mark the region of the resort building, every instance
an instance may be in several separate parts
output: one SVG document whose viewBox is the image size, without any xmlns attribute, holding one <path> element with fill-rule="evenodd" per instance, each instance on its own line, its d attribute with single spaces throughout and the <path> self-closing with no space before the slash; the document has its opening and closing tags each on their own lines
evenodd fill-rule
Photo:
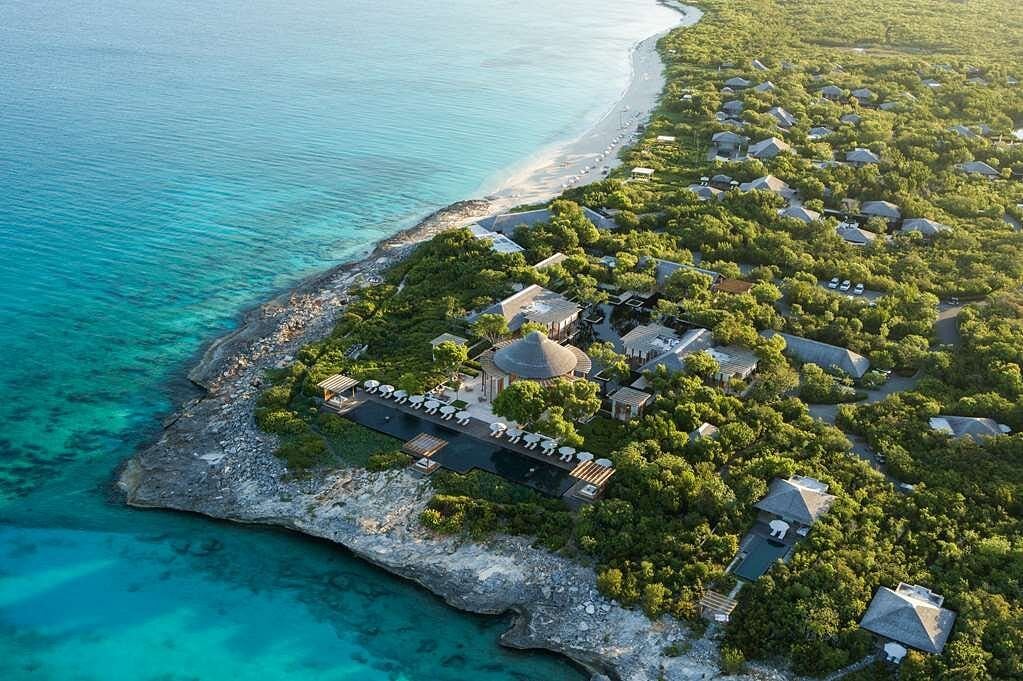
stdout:
<svg viewBox="0 0 1023 681">
<path fill-rule="evenodd" d="M 880 217 L 892 224 L 897 223 L 901 218 L 901 209 L 896 205 L 887 201 L 869 201 L 863 203 L 861 207 L 861 214 L 868 217 Z"/>
<path fill-rule="evenodd" d="M 836 231 L 838 236 L 848 243 L 857 246 L 865 246 L 875 241 L 880 235 L 865 229 L 854 223 L 843 223 L 837 226 Z"/>
<path fill-rule="evenodd" d="M 476 238 L 489 241 L 493 250 L 498 253 L 507 254 L 523 252 L 525 249 L 505 235 L 500 233 L 490 231 L 480 225 L 476 224 L 469 227 L 470 230 Z"/>
<path fill-rule="evenodd" d="M 641 365 L 656 357 L 660 356 L 676 347 L 682 341 L 674 330 L 659 324 L 652 323 L 635 327 L 624 335 L 621 339 L 625 354 L 634 365 Z"/>
<path fill-rule="evenodd" d="M 778 88 L 769 80 L 759 84 L 753 88 L 755 92 L 762 93 L 766 93 L 773 92 Z"/>
<path fill-rule="evenodd" d="M 787 183 L 772 175 L 768 175 L 740 185 L 740 191 L 745 192 L 756 190 L 768 191 L 788 199 L 795 195 L 795 191 L 791 189 Z"/>
<path fill-rule="evenodd" d="M 972 175 L 979 175 L 991 179 L 1000 177 L 1000 172 L 989 164 L 981 161 L 970 161 L 972 162 L 961 163 L 956 166 L 958 170 L 964 173 Z"/>
<path fill-rule="evenodd" d="M 655 174 L 655 170 L 647 167 L 634 167 L 631 171 L 631 175 L 633 179 L 648 180 Z"/>
<path fill-rule="evenodd" d="M 657 370 L 658 367 L 663 367 L 667 372 L 672 374 L 682 372 L 685 368 L 684 360 L 687 356 L 696 352 L 705 351 L 713 346 L 713 333 L 706 329 L 699 328 L 687 331 L 674 346 L 650 359 L 639 367 L 638 372 L 643 373 Z M 632 387 L 641 388 L 645 386 L 645 380 L 643 385 L 636 385 L 644 379 L 632 383 Z"/>
<path fill-rule="evenodd" d="M 815 140 L 823 139 L 834 134 L 834 130 L 824 126 L 818 126 L 810 129 L 808 135 L 808 139 Z"/>
<path fill-rule="evenodd" d="M 545 209 L 516 213 L 510 213 L 489 217 L 478 221 L 477 224 L 483 229 L 508 235 L 513 234 L 516 229 L 521 226 L 531 227 L 536 224 L 549 222 L 552 216 L 549 210 Z M 587 207 L 582 207 L 583 212 L 587 219 L 596 226 L 603 229 L 614 229 L 616 225 L 613 220 Z"/>
<path fill-rule="evenodd" d="M 772 480 L 767 495 L 753 506 L 772 518 L 797 526 L 797 534 L 801 533 L 798 528 L 808 528 L 829 510 L 835 499 L 833 495 L 827 494 L 828 485 L 813 478 L 802 476 L 795 476 L 784 480 L 779 478 Z"/>
<path fill-rule="evenodd" d="M 547 330 L 547 336 L 554 339 L 561 339 L 569 334 L 579 319 L 581 307 L 557 293 L 533 284 L 482 311 L 486 314 L 500 314 L 506 319 L 510 331 L 516 332 L 527 322 L 542 324 Z"/>
<path fill-rule="evenodd" d="M 846 162 L 858 167 L 875 164 L 879 164 L 881 160 L 880 156 L 871 150 L 864 148 L 857 148 L 846 153 Z"/>
<path fill-rule="evenodd" d="M 857 100 L 858 100 L 861 105 L 866 105 L 873 101 L 876 97 L 876 94 L 868 88 L 860 88 L 852 91 L 851 96 Z"/>
<path fill-rule="evenodd" d="M 587 377 L 592 367 L 591 359 L 581 350 L 572 345 L 561 345 L 551 340 L 539 331 L 533 331 L 522 338 L 499 344 L 479 357 L 483 375 L 482 384 L 484 397 L 492 400 L 505 388 L 517 380 L 531 380 L 546 384 L 562 379 L 573 380 Z"/>
<path fill-rule="evenodd" d="M 721 346 L 709 348 L 705 351 L 718 363 L 719 368 L 713 378 L 717 382 L 722 385 L 734 380 L 746 380 L 755 373 L 759 362 L 758 358 L 753 352 L 737 346 Z"/>
<path fill-rule="evenodd" d="M 560 252 L 558 252 L 550 256 L 533 265 L 533 268 L 537 270 L 542 270 L 560 264 L 566 260 L 568 256 Z"/>
<path fill-rule="evenodd" d="M 681 269 L 686 269 L 695 271 L 708 276 L 711 280 L 712 284 L 716 283 L 720 280 L 722 275 L 715 271 L 699 267 L 695 265 L 679 263 L 660 259 L 655 259 L 655 279 L 658 287 L 663 287 L 671 276 L 672 274 Z M 645 255 L 640 261 L 640 267 L 645 266 L 647 260 Z"/>
<path fill-rule="evenodd" d="M 817 92 L 822 98 L 834 101 L 841 99 L 845 96 L 846 91 L 836 85 L 830 84 L 821 88 Z"/>
<path fill-rule="evenodd" d="M 723 200 L 724 192 L 720 189 L 711 186 L 695 184 L 689 186 L 688 189 L 698 196 L 699 201 Z"/>
<path fill-rule="evenodd" d="M 783 217 L 796 219 L 806 223 L 815 222 L 821 218 L 821 214 L 817 212 L 801 206 L 792 206 L 779 211 L 779 215 Z"/>
<path fill-rule="evenodd" d="M 724 86 L 735 90 L 739 90 L 749 88 L 753 82 L 738 76 L 729 79 L 725 81 Z"/>
<path fill-rule="evenodd" d="M 434 350 L 440 345 L 445 342 L 451 342 L 461 346 L 468 346 L 469 342 L 468 339 L 449 333 L 443 333 L 430 341 L 432 350 Z"/>
<path fill-rule="evenodd" d="M 774 137 L 770 137 L 754 144 L 749 147 L 747 154 L 750 158 L 761 159 L 772 159 L 783 153 L 790 153 L 792 150 L 791 146 L 779 138 Z"/>
<path fill-rule="evenodd" d="M 719 429 L 711 423 L 704 422 L 693 431 L 689 433 L 689 440 L 695 442 L 704 439 L 713 439 L 718 435 Z"/>
<path fill-rule="evenodd" d="M 941 415 L 929 419 L 929 425 L 931 429 L 948 435 L 955 438 L 969 438 L 978 442 L 987 437 L 994 437 L 1011 433 L 1011 429 L 1007 426 L 999 423 L 989 418 L 982 418 L 958 416 Z"/>
<path fill-rule="evenodd" d="M 612 417 L 622 421 L 628 421 L 642 415 L 646 406 L 653 398 L 651 394 L 629 387 L 621 387 L 610 396 Z"/>
<path fill-rule="evenodd" d="M 722 104 L 721 110 L 734 116 L 740 114 L 744 108 L 744 103 L 740 100 L 731 100 Z"/>
<path fill-rule="evenodd" d="M 813 363 L 825 369 L 836 369 L 856 379 L 862 378 L 870 368 L 870 360 L 848 349 L 789 334 L 767 330 L 761 332 L 761 336 L 768 338 L 778 335 L 784 339 L 786 343 L 785 353 L 803 363 Z"/>
<path fill-rule="evenodd" d="M 782 107 L 776 106 L 768 111 L 769 115 L 776 119 L 780 127 L 785 128 L 789 128 L 797 124 L 797 120 L 795 116 Z"/>
<path fill-rule="evenodd" d="M 860 626 L 885 640 L 926 653 L 937 654 L 941 653 L 950 635 L 956 619 L 956 613 L 942 607 L 944 598 L 925 587 L 900 582 L 894 590 L 882 586 L 876 592 L 860 622 Z M 907 650 L 885 645 L 885 652 L 890 661 L 900 662 Z"/>
<path fill-rule="evenodd" d="M 724 131 L 713 134 L 712 138 L 712 144 L 717 155 L 730 156 L 734 155 L 743 147 L 749 143 L 749 138 L 731 131 Z"/>
<path fill-rule="evenodd" d="M 904 221 L 901 227 L 900 231 L 904 233 L 918 233 L 927 238 L 931 238 L 939 234 L 950 229 L 948 226 L 926 218 L 913 218 Z"/>
<path fill-rule="evenodd" d="M 840 118 L 840 122 L 851 125 L 856 126 L 862 121 L 862 116 L 854 113 L 844 115 Z"/>
</svg>

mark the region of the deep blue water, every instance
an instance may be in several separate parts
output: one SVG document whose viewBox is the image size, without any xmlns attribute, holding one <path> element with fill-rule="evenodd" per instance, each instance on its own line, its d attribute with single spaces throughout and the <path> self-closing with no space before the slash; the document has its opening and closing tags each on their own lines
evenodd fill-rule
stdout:
<svg viewBox="0 0 1023 681">
<path fill-rule="evenodd" d="M 673 13 L 649 0 L 525 0 L 516 3 L 327 1 L 0 0 L 0 489 L 0 679 L 163 679 L 577 679 L 579 675 L 560 660 L 502 650 L 495 641 L 505 622 L 456 614 L 422 591 L 370 569 L 333 547 L 277 532 L 237 527 L 171 513 L 128 511 L 110 496 L 112 470 L 159 428 L 159 417 L 188 391 L 181 376 L 203 342 L 229 329 L 239 311 L 310 273 L 365 252 L 373 241 L 452 201 L 478 194 L 489 181 L 542 146 L 582 132 L 610 106 L 627 81 L 630 44 L 675 22 Z"/>
</svg>

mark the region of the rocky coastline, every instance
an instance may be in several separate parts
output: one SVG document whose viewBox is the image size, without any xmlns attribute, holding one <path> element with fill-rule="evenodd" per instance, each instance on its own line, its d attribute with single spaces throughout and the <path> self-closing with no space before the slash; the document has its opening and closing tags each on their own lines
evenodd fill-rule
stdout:
<svg viewBox="0 0 1023 681">
<path fill-rule="evenodd" d="M 534 547 L 524 538 L 498 537 L 484 543 L 433 535 L 419 526 L 418 517 L 433 493 L 429 481 L 407 471 L 372 473 L 359 469 L 342 469 L 324 477 L 300 481 L 285 481 L 283 467 L 273 454 L 276 439 L 257 430 L 252 413 L 265 370 L 291 363 L 298 348 L 329 333 L 347 295 L 432 235 L 490 213 L 491 203 L 482 200 L 459 202 L 428 217 L 417 226 L 381 242 L 366 259 L 332 269 L 245 314 L 237 330 L 211 344 L 189 376 L 206 394 L 185 404 L 167 422 L 159 438 L 120 468 L 118 484 L 128 504 L 136 507 L 180 510 L 238 522 L 279 526 L 338 543 L 369 562 L 429 589 L 454 607 L 479 614 L 516 613 L 515 624 L 501 639 L 505 645 L 525 649 L 543 649 L 567 656 L 596 676 L 631 681 L 647 679 L 718 679 L 716 644 L 709 638 L 694 640 L 684 625 L 667 617 L 652 623 L 640 612 L 623 608 L 597 594 L 593 569 Z M 747 679 L 782 679 L 786 676 L 760 669 Z M 687 652 L 674 658 L 664 655 L 664 649 L 675 644 Z"/>
</svg>

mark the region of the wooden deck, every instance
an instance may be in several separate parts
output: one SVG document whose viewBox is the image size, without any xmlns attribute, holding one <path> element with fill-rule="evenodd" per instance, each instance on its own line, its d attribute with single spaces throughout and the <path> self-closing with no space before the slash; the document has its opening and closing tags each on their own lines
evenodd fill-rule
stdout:
<svg viewBox="0 0 1023 681">
<path fill-rule="evenodd" d="M 402 451 L 416 457 L 430 458 L 448 444 L 446 440 L 424 433 L 422 433 L 403 444 Z"/>
<path fill-rule="evenodd" d="M 578 464 L 570 473 L 571 476 L 601 489 L 614 474 L 615 469 L 598 465 L 595 461 L 587 461 Z"/>
</svg>

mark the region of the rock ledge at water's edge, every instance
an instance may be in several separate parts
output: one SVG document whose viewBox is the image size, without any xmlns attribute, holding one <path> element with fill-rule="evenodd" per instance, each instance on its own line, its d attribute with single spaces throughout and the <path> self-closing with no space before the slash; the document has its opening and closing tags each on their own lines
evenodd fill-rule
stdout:
<svg viewBox="0 0 1023 681">
<path fill-rule="evenodd" d="M 119 484 L 130 506 L 198 512 L 218 519 L 280 526 L 341 544 L 358 556 L 397 575 L 415 581 L 458 609 L 483 614 L 517 613 L 514 626 L 501 638 L 505 645 L 520 648 L 544 649 L 565 655 L 592 672 L 627 681 L 718 678 L 715 643 L 701 638 L 683 657 L 663 657 L 664 647 L 687 640 L 687 628 L 668 617 L 652 623 L 641 612 L 625 609 L 596 593 L 594 570 L 530 545 L 525 538 L 498 537 L 483 543 L 436 536 L 419 526 L 418 518 L 433 493 L 429 481 L 404 470 L 374 473 L 348 468 L 314 480 L 282 481 L 284 467 L 273 455 L 276 439 L 257 430 L 252 414 L 265 369 L 289 364 L 300 347 L 329 333 L 336 320 L 341 300 L 360 279 L 374 274 L 432 235 L 488 213 L 488 201 L 459 202 L 427 218 L 418 226 L 380 243 L 366 260 L 342 266 L 314 278 L 245 315 L 237 330 L 212 344 L 189 375 L 207 394 L 184 405 L 166 424 L 158 440 L 129 460 L 120 471 Z M 748 679 L 783 679 L 788 677 L 766 669 L 752 672 Z"/>
</svg>

